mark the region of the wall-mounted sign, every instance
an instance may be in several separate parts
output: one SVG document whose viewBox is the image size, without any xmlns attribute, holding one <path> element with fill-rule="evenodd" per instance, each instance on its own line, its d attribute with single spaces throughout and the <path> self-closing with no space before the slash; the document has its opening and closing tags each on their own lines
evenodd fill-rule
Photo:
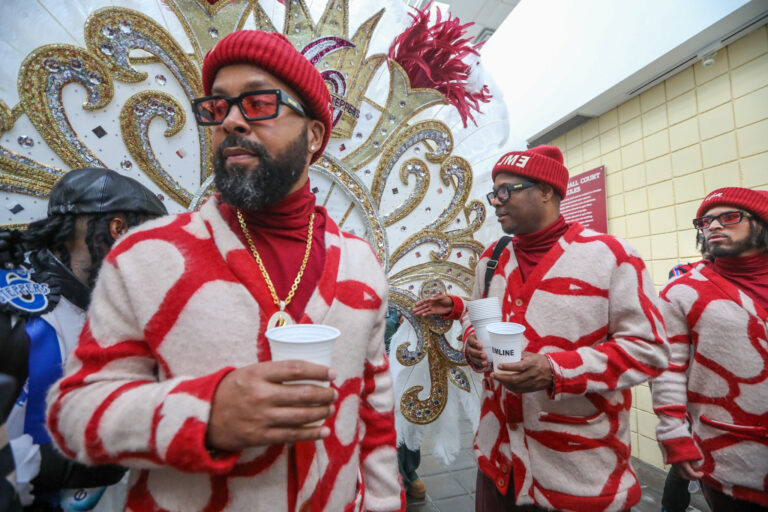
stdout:
<svg viewBox="0 0 768 512">
<path fill-rule="evenodd" d="M 566 197 L 561 203 L 560 210 L 567 223 L 578 222 L 584 226 L 599 232 L 607 233 L 607 216 L 605 178 L 605 165 L 569 178 Z"/>
</svg>

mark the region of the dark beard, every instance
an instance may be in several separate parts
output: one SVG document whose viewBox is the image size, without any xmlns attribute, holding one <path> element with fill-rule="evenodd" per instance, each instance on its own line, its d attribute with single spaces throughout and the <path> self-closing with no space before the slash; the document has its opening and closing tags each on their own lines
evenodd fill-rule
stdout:
<svg viewBox="0 0 768 512">
<path fill-rule="evenodd" d="M 750 223 L 749 236 L 738 242 L 732 243 L 730 247 L 723 247 L 718 244 L 710 244 L 705 238 L 702 245 L 702 252 L 707 254 L 711 258 L 739 257 L 745 252 L 751 249 L 760 247 L 760 241 L 764 236 L 760 227 L 750 220 L 744 219 Z"/>
<path fill-rule="evenodd" d="M 722 247 L 719 245 L 715 245 L 707 243 L 704 245 L 707 252 L 712 258 L 725 257 L 738 257 L 748 250 L 755 247 L 751 236 L 733 244 L 729 247 Z"/>
<path fill-rule="evenodd" d="M 277 157 L 270 155 L 264 146 L 240 136 L 234 135 L 226 137 L 215 153 L 213 163 L 215 173 L 214 182 L 223 202 L 235 207 L 251 211 L 259 210 L 277 203 L 287 195 L 302 175 L 307 157 L 308 132 L 305 126 L 301 134 Z M 248 150 L 258 157 L 258 163 L 249 169 L 243 165 L 233 165 L 226 169 L 223 149 L 236 146 Z"/>
</svg>

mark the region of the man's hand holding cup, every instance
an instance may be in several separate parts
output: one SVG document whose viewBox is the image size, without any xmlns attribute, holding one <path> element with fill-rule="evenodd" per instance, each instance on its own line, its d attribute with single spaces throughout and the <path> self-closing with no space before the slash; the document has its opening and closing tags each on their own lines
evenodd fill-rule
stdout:
<svg viewBox="0 0 768 512">
<path fill-rule="evenodd" d="M 468 337 L 467 341 L 466 354 L 472 364 L 476 367 L 485 369 L 489 369 L 491 363 L 482 344 L 474 334 Z"/>
<path fill-rule="evenodd" d="M 521 360 L 517 362 L 503 363 L 496 365 L 496 371 L 492 375 L 493 378 L 500 382 L 508 389 L 516 393 L 525 393 L 547 389 L 551 389 L 553 384 L 554 379 L 551 367 L 546 356 L 539 354 L 524 352 Z"/>
<path fill-rule="evenodd" d="M 322 439 L 330 435 L 330 428 L 323 426 L 306 426 L 314 422 L 325 419 L 332 415 L 338 394 L 333 388 L 316 385 L 286 385 L 289 381 L 306 380 L 329 382 L 335 378 L 335 371 L 325 366 L 297 360 L 257 363 L 232 371 L 222 379 L 213 398 L 207 433 L 207 443 L 212 448 L 224 451 L 238 451 L 246 448 L 264 445 Z"/>
<path fill-rule="evenodd" d="M 223 378 L 214 395 L 206 440 L 213 449 L 235 451 L 254 446 L 322 439 L 330 435 L 330 429 L 322 425 L 325 419 L 333 415 L 338 393 L 329 385 L 336 377 L 336 372 L 331 368 L 335 341 L 341 333 L 334 327 L 316 324 L 300 324 L 273 328 L 265 333 L 270 345 L 272 361 L 253 364 L 232 372 Z"/>
</svg>

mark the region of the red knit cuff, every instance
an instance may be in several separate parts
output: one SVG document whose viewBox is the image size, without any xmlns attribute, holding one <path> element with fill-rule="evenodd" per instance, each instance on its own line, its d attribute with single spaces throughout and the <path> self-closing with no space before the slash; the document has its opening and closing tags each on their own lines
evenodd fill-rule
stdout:
<svg viewBox="0 0 768 512">
<path fill-rule="evenodd" d="M 549 398 L 554 399 L 558 391 L 558 386 L 557 388 L 558 381 L 561 381 L 557 373 L 553 362 L 549 354 L 544 354 L 549 364 L 552 375 L 552 383 L 550 387 L 547 391 Z M 561 383 L 560 389 L 562 389 L 562 385 Z"/>
<path fill-rule="evenodd" d="M 168 447 L 165 454 L 165 463 L 186 472 L 204 472 L 216 474 L 224 474 L 230 472 L 240 456 L 240 452 L 218 452 L 209 448 L 206 443 L 208 424 L 191 418 L 187 418 Z M 180 383 L 171 393 L 187 393 L 207 402 L 212 405 L 213 398 L 220 382 L 226 375 L 236 368 L 226 367 L 212 374 Z"/>
<path fill-rule="evenodd" d="M 555 399 L 564 393 L 575 394 L 582 394 L 587 390 L 583 380 L 579 380 L 573 379 L 569 381 L 562 373 L 562 368 L 577 368 L 583 364 L 583 360 L 577 351 L 564 351 L 559 352 L 544 354 L 548 359 L 553 375 L 553 385 L 548 393 L 551 399 Z"/>
<path fill-rule="evenodd" d="M 449 296 L 453 302 L 453 307 L 450 313 L 443 315 L 443 318 L 454 320 L 458 320 L 460 319 L 465 307 L 463 300 L 457 296 Z"/>
<path fill-rule="evenodd" d="M 680 437 L 678 438 L 668 439 L 660 442 L 666 463 L 671 464 L 687 461 L 698 460 L 704 459 L 694 440 L 692 437 Z"/>
</svg>

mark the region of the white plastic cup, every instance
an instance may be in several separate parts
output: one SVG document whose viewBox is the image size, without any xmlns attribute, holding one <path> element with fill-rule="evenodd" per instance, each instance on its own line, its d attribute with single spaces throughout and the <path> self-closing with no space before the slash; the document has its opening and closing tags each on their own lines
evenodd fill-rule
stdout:
<svg viewBox="0 0 768 512">
<path fill-rule="evenodd" d="M 265 335 L 269 342 L 273 361 L 294 360 L 301 360 L 331 367 L 335 341 L 340 335 L 340 331 L 334 327 L 318 324 L 297 324 L 272 328 L 266 331 Z M 330 381 L 302 380 L 294 380 L 292 381 L 284 381 L 283 384 L 291 385 L 308 384 L 324 387 L 330 387 Z M 308 423 L 305 426 L 320 426 L 326 420 L 322 419 Z"/>
<path fill-rule="evenodd" d="M 489 297 L 491 298 L 480 299 L 467 302 L 467 308 L 470 321 L 473 323 L 477 320 L 496 318 L 501 319 L 502 313 L 501 304 L 498 297 Z"/>
<path fill-rule="evenodd" d="M 334 327 L 318 324 L 297 324 L 278 327 L 267 330 L 265 334 L 269 342 L 273 361 L 294 360 L 301 360 L 331 367 L 335 341 L 340 335 L 340 331 Z M 311 384 L 326 387 L 330 385 L 329 381 L 301 380 L 285 381 L 284 384 Z"/>
<path fill-rule="evenodd" d="M 487 326 L 493 323 L 501 322 L 502 318 L 501 304 L 498 297 L 489 297 L 491 298 L 480 299 L 467 302 L 467 307 L 469 318 L 475 330 L 475 335 L 482 345 L 487 356 L 487 360 L 490 365 L 493 356 L 490 339 L 486 330 Z"/>
<path fill-rule="evenodd" d="M 491 324 L 501 322 L 501 317 L 497 318 L 493 318 L 473 321 L 472 323 L 475 330 L 475 335 L 482 345 L 482 347 L 487 356 L 487 361 L 490 365 L 493 360 L 493 355 L 491 343 L 488 331 L 487 330 L 487 326 Z"/>
<path fill-rule="evenodd" d="M 517 362 L 521 360 L 522 352 L 522 341 L 525 328 L 523 325 L 510 322 L 498 322 L 490 324 L 486 327 L 490 340 L 494 367 L 494 371 L 498 373 L 515 373 L 498 369 L 498 364 Z"/>
</svg>

